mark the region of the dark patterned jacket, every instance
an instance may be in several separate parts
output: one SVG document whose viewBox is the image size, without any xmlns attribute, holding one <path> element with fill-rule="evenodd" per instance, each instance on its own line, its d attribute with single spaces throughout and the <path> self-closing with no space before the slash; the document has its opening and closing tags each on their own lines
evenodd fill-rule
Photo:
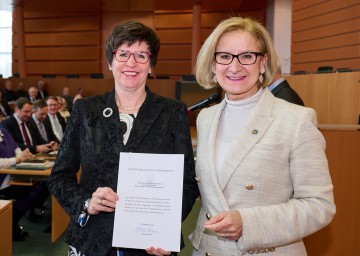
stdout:
<svg viewBox="0 0 360 256">
<path fill-rule="evenodd" d="M 115 91 L 97 96 L 89 97 L 76 101 L 61 144 L 57 158 L 48 182 L 48 186 L 50 191 L 69 215 L 71 219 L 65 238 L 66 242 L 87 255 L 94 256 L 115 255 L 112 246 L 112 239 L 114 219 L 114 213 L 101 212 L 98 216 L 91 216 L 86 225 L 82 227 L 77 223 L 80 212 L 86 199 L 91 198 L 93 192 L 99 187 L 111 187 L 116 193 L 118 176 L 119 158 L 120 152 L 152 153 L 169 154 L 177 153 L 185 155 L 183 188 L 182 219 L 184 220 L 191 210 L 195 200 L 199 195 L 197 184 L 195 180 L 194 161 L 190 133 L 187 109 L 185 104 L 156 95 L 147 89 L 147 96 L 135 120 L 127 144 L 123 144 L 123 128 L 120 123 L 119 114 L 115 99 Z M 126 255 L 148 255 L 145 251 L 133 250 L 126 250 Z M 112 108 L 113 114 L 106 118 L 103 113 L 106 108 Z M 76 174 L 81 167 L 81 174 L 79 186 L 77 183 Z"/>
</svg>

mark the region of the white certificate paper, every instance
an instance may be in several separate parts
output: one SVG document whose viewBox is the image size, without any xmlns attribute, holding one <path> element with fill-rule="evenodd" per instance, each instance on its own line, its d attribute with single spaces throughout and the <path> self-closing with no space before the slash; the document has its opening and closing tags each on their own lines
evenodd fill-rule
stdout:
<svg viewBox="0 0 360 256">
<path fill-rule="evenodd" d="M 180 252 L 181 230 L 182 198 L 183 180 L 184 154 L 154 154 L 132 153 L 120 153 L 120 157 L 117 192 L 120 198 L 116 205 L 112 246 L 117 247 L 144 249 L 152 246 L 170 251 Z"/>
</svg>

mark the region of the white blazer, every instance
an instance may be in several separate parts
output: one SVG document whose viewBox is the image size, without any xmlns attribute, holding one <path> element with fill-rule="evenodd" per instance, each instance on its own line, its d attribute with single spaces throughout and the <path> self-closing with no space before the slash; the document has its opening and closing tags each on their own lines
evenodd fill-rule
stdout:
<svg viewBox="0 0 360 256">
<path fill-rule="evenodd" d="M 302 238 L 315 232 L 330 223 L 336 211 L 333 195 L 333 188 L 325 152 L 325 140 L 317 127 L 316 114 L 314 110 L 296 105 L 274 97 L 269 90 L 265 89 L 263 94 L 250 115 L 249 119 L 242 133 L 234 142 L 225 158 L 221 171 L 221 177 L 217 177 L 215 166 L 215 148 L 217 131 L 221 114 L 226 104 L 225 99 L 219 104 L 203 110 L 199 114 L 197 121 L 198 139 L 196 169 L 196 173 L 201 194 L 202 205 L 195 230 L 189 237 L 194 248 L 193 255 L 229 256 L 234 255 L 248 255 L 254 253 L 265 253 L 269 255 L 300 256 L 307 255 Z M 242 216 L 243 226 L 243 234 L 237 242 L 217 237 L 214 233 L 204 229 L 204 224 L 207 220 L 206 214 L 213 216 L 223 211 L 238 210 Z"/>
</svg>

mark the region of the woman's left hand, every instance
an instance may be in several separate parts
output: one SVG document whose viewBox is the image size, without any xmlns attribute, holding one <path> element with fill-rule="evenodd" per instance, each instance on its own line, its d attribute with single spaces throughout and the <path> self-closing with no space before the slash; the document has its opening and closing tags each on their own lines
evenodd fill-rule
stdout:
<svg viewBox="0 0 360 256">
<path fill-rule="evenodd" d="M 222 212 L 215 216 L 211 217 L 211 219 L 205 223 L 204 227 L 209 230 L 214 231 L 217 235 L 218 236 L 224 239 L 237 240 L 239 239 L 242 234 L 243 225 L 242 218 L 240 212 L 236 210 L 231 210 L 233 211 L 226 211 Z"/>
<path fill-rule="evenodd" d="M 161 248 L 149 247 L 151 248 L 147 248 L 146 251 L 148 254 L 153 255 L 161 256 L 164 255 L 169 255 L 172 253 Z"/>
</svg>

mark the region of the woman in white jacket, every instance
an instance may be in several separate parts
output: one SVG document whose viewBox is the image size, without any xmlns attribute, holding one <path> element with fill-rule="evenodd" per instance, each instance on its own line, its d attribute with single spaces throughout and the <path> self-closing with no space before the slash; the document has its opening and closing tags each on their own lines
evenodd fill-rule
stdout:
<svg viewBox="0 0 360 256">
<path fill-rule="evenodd" d="M 261 24 L 249 18 L 234 17 L 220 23 L 205 42 L 199 53 L 196 68 L 196 79 L 202 87 L 211 88 L 219 85 L 225 93 L 225 99 L 220 103 L 201 111 L 197 120 L 198 138 L 196 172 L 202 204 L 196 227 L 190 238 L 194 248 L 193 255 L 223 256 L 227 255 L 247 255 L 255 253 L 267 253 L 266 255 L 302 256 L 307 254 L 302 238 L 322 228 L 330 223 L 335 213 L 332 182 L 329 173 L 325 150 L 324 138 L 317 128 L 316 115 L 313 109 L 298 106 L 274 97 L 267 88 L 276 70 L 276 55 L 269 34 Z"/>
</svg>

